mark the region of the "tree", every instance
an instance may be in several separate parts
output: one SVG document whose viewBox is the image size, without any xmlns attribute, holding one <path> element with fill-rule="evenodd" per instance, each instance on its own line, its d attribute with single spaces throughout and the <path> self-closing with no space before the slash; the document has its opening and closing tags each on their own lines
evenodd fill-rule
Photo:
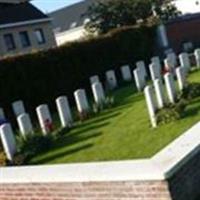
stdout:
<svg viewBox="0 0 200 200">
<path fill-rule="evenodd" d="M 158 0 L 153 0 L 152 2 L 153 7 L 153 11 L 154 15 L 155 15 L 164 23 L 171 19 L 175 18 L 180 15 L 181 15 L 181 13 L 177 8 L 171 1 L 172 0 L 166 0 L 161 2 Z"/>
<path fill-rule="evenodd" d="M 151 0 L 106 0 L 104 1 L 100 1 L 96 3 L 89 7 L 88 11 L 86 13 L 87 16 L 89 16 L 90 20 L 85 26 L 86 30 L 92 33 L 96 32 L 100 34 L 105 33 L 114 28 L 123 26 L 136 24 L 138 20 L 142 19 L 143 20 L 144 20 L 152 14 L 151 4 Z"/>
<path fill-rule="evenodd" d="M 176 8 L 171 2 L 170 0 L 99 0 L 90 6 L 88 10 L 85 14 L 90 18 L 90 21 L 85 25 L 85 29 L 90 33 L 96 33 L 101 34 L 106 33 L 112 29 L 119 27 L 133 25 L 137 24 L 138 21 L 146 21 L 150 16 L 155 15 L 163 21 L 167 21 L 169 18 L 177 16 L 179 13 Z"/>
</svg>

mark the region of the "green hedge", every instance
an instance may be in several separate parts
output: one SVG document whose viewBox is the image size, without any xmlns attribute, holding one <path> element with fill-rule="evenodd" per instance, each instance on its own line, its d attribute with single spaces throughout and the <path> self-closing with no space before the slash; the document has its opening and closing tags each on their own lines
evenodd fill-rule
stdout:
<svg viewBox="0 0 200 200">
<path fill-rule="evenodd" d="M 113 31 L 106 35 L 78 42 L 69 43 L 61 47 L 49 50 L 45 52 L 41 52 L 18 57 L 10 58 L 0 61 L 0 106 L 6 108 L 10 108 L 11 102 L 20 99 L 24 100 L 29 109 L 29 112 L 39 104 L 46 103 L 53 105 L 55 98 L 60 95 L 66 94 L 72 99 L 73 95 L 73 91 L 81 87 L 85 88 L 89 88 L 89 83 L 88 79 L 91 75 L 98 74 L 103 76 L 104 72 L 109 69 L 117 69 L 121 64 L 133 63 L 137 60 L 142 59 L 147 59 L 152 55 L 154 31 L 154 27 L 141 26 L 143 27 L 127 27 Z"/>
</svg>

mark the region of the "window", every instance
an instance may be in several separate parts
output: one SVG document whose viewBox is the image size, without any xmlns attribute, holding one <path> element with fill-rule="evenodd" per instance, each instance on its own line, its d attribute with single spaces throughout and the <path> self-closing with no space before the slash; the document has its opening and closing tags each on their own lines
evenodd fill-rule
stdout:
<svg viewBox="0 0 200 200">
<path fill-rule="evenodd" d="M 28 47 L 32 44 L 30 44 L 30 40 L 28 34 L 28 32 L 26 31 L 21 32 L 19 33 L 22 46 L 23 47 Z"/>
<path fill-rule="evenodd" d="M 86 18 L 83 23 L 85 25 L 90 22 L 90 19 L 88 18 Z"/>
<path fill-rule="evenodd" d="M 8 51 L 14 50 L 16 47 L 14 39 L 12 34 L 5 34 L 4 37 L 5 44 L 7 48 Z"/>
<path fill-rule="evenodd" d="M 45 43 L 45 39 L 44 34 L 42 29 L 36 29 L 35 32 L 36 37 L 38 44 L 44 44 Z"/>
<path fill-rule="evenodd" d="M 71 29 L 76 27 L 77 26 L 77 22 L 72 22 L 74 23 L 71 23 L 70 27 Z"/>
</svg>

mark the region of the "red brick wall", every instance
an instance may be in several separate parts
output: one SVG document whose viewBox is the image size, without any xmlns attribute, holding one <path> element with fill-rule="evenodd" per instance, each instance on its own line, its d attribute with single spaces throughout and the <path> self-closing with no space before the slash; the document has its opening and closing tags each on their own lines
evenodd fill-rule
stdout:
<svg viewBox="0 0 200 200">
<path fill-rule="evenodd" d="M 171 47 L 177 52 L 181 52 L 183 50 L 182 47 L 182 43 L 186 41 L 192 41 L 195 46 L 199 46 L 200 44 L 200 18 L 198 19 L 188 20 L 177 22 L 167 24 L 166 27 L 168 37 L 170 46 Z"/>
<path fill-rule="evenodd" d="M 80 183 L 67 183 L 31 184 L 6 184 L 0 185 L 0 200 L 131 200 L 171 200 L 168 190 L 168 186 L 167 182 L 163 181 L 155 181 L 143 182 L 140 181 L 136 182 L 102 182 Z"/>
</svg>

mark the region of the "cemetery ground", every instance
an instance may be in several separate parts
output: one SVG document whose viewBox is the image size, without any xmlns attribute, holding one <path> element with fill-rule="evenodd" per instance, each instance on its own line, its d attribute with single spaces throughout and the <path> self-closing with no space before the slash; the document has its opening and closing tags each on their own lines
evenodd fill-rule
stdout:
<svg viewBox="0 0 200 200">
<path fill-rule="evenodd" d="M 130 83 L 129 85 L 122 87 L 114 92 L 116 104 L 114 107 L 103 111 L 92 118 L 83 122 L 77 122 L 76 126 L 69 131 L 64 132 L 62 136 L 55 142 L 51 149 L 32 158 L 29 162 L 29 164 L 55 164 L 62 163 L 85 162 L 98 161 L 135 159 L 144 158 L 148 158 L 152 156 L 182 134 L 193 125 L 199 121 L 200 117 L 200 98 L 193 100 L 187 107 L 185 115 L 181 120 L 177 120 L 164 125 L 159 125 L 156 129 L 151 128 L 146 104 L 144 94 L 134 91 L 133 83 Z M 200 82 L 200 71 L 189 74 L 189 82 Z"/>
</svg>

